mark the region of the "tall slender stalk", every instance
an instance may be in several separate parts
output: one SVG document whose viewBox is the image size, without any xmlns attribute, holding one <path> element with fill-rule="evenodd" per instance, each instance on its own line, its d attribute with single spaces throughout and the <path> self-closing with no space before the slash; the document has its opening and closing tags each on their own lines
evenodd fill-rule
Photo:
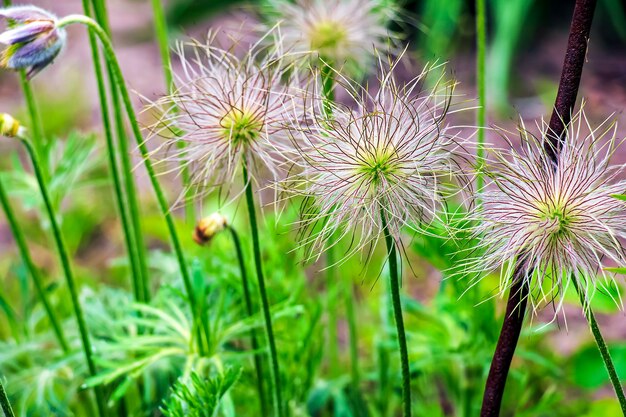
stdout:
<svg viewBox="0 0 626 417">
<path fill-rule="evenodd" d="M 565 129 L 575 105 L 587 50 L 587 46 L 597 0 L 576 0 L 559 87 L 548 131 L 544 143 L 545 150 L 554 162 L 557 162 L 560 145 Z M 519 308 L 516 321 L 505 318 L 492 363 L 486 385 L 481 412 L 481 417 L 495 417 L 499 415 L 502 395 L 515 348 L 521 331 L 521 323 L 525 309 Z M 529 284 L 527 279 L 514 279 L 507 305 L 507 312 L 510 307 L 525 305 L 525 299 L 529 291 Z M 525 262 L 518 262 L 514 272 L 514 277 L 530 276 L 533 271 L 528 271 Z"/>
<path fill-rule="evenodd" d="M 476 43 L 477 47 L 476 66 L 477 92 L 478 98 L 477 121 L 477 140 L 476 157 L 477 171 L 476 186 L 478 194 L 482 191 L 484 184 L 483 172 L 485 160 L 484 153 L 485 132 L 486 124 L 486 80 L 485 73 L 486 51 L 486 0 L 476 0 Z"/>
<path fill-rule="evenodd" d="M 35 147 L 40 156 L 44 155 L 45 143 L 45 137 L 42 120 L 39 111 L 31 85 L 27 78 L 25 70 L 20 70 L 20 82 L 30 119 L 31 124 L 30 125 L 31 136 Z M 47 176 L 49 174 L 46 159 L 42 159 L 42 163 L 44 163 L 43 171 Z M 6 8 L 12 5 L 12 0 L 4 0 L 3 4 Z"/>
<path fill-rule="evenodd" d="M 46 145 L 45 140 L 45 134 L 43 129 L 43 125 L 36 100 L 29 80 L 27 79 L 25 71 L 21 70 L 20 73 L 20 79 L 22 88 L 30 119 L 32 135 L 31 135 L 35 148 L 41 157 L 44 155 Z M 43 159 L 44 167 L 46 175 L 49 175 L 47 163 L 47 160 Z"/>
<path fill-rule="evenodd" d="M 32 278 L 38 295 L 43 305 L 58 342 L 65 354 L 69 352 L 69 346 L 66 338 L 49 300 L 46 294 L 43 282 L 38 270 L 33 261 L 22 230 L 12 209 L 6 192 L 3 184 L 0 180 L 0 205 L 2 206 L 10 228 L 15 239 L 20 255 Z"/>
<path fill-rule="evenodd" d="M 254 310 L 249 287 L 247 270 L 245 264 L 245 260 L 240 240 L 238 234 L 232 225 L 228 225 L 228 229 L 230 233 L 235 247 L 242 280 L 242 286 L 246 310 L 249 317 L 254 316 Z M 268 416 L 267 403 L 265 395 L 262 357 L 259 351 L 259 345 L 256 332 L 253 328 L 250 333 L 251 345 L 254 352 L 254 362 L 257 382 L 257 391 L 260 404 L 261 416 Z"/>
<path fill-rule="evenodd" d="M 258 281 L 259 293 L 261 299 L 267 340 L 269 349 L 270 370 L 271 380 L 271 387 L 273 396 L 274 414 L 279 417 L 284 416 L 280 378 L 280 372 L 276 346 L 272 325 L 269 302 L 266 289 L 262 263 L 258 227 L 256 213 L 256 209 L 251 180 L 249 176 L 247 161 L 242 164 L 248 215 L 251 229 L 253 246 L 254 262 Z"/>
<path fill-rule="evenodd" d="M 163 70 L 168 93 L 173 94 L 175 90 L 168 39 L 168 31 L 166 18 L 161 0 L 151 0 L 155 24 L 155 31 L 161 57 Z M 181 160 L 181 177 L 185 195 L 185 215 L 189 223 L 195 221 L 196 214 L 193 202 L 192 189 L 190 185 L 191 179 L 188 165 Z M 185 145 L 185 141 L 177 141 L 177 148 L 184 149 Z M 174 128 L 174 134 L 179 135 L 182 133 Z"/>
<path fill-rule="evenodd" d="M 609 378 L 619 402 L 623 415 L 626 416 L 626 397 L 609 351 L 605 341 L 601 333 L 593 312 L 590 305 L 589 300 L 587 300 L 583 291 L 581 291 L 576 278 L 572 277 L 572 282 L 577 293 L 578 293 L 585 316 L 589 324 L 593 336 L 596 342 L 597 346 L 605 365 Z"/>
<path fill-rule="evenodd" d="M 147 302 L 150 297 L 146 250 L 140 219 L 137 188 L 135 184 L 131 159 L 132 154 L 129 148 L 127 136 L 125 129 L 122 109 L 120 104 L 119 93 L 110 63 L 106 60 L 108 78 L 110 83 L 111 99 L 118 142 L 121 165 L 121 175 L 124 185 L 120 190 L 125 191 L 125 198 L 122 203 L 127 218 L 125 229 L 133 246 L 132 251 L 136 261 L 133 266 L 136 271 L 137 293 L 139 301 Z M 96 20 L 110 37 L 110 30 L 106 8 L 105 0 L 91 0 Z M 97 44 L 94 35 L 90 33 L 90 44 L 94 58 L 94 65 L 96 65 L 95 58 L 99 59 Z M 96 73 L 97 82 L 104 84 L 102 70 L 98 63 Z M 86 16 L 90 10 L 88 0 L 82 0 Z M 101 92 L 100 96 L 105 97 L 106 93 Z"/>
<path fill-rule="evenodd" d="M 168 203 L 162 188 L 157 178 L 146 144 L 143 139 L 141 132 L 125 81 L 111 42 L 105 31 L 91 18 L 80 15 L 70 15 L 59 21 L 57 26 L 62 27 L 72 24 L 83 24 L 94 32 L 100 40 L 110 65 L 117 85 L 119 89 L 130 126 L 139 149 L 162 215 L 165 220 L 171 242 L 179 267 L 194 320 L 197 329 L 204 329 L 206 340 L 209 340 L 207 327 L 204 323 L 203 315 L 199 314 L 197 303 L 191 282 L 191 279 L 173 217 L 169 209 Z M 197 342 L 200 352 L 204 353 L 202 338 L 199 334 Z"/>
<path fill-rule="evenodd" d="M 12 408 L 4 387 L 1 381 L 0 382 L 0 405 L 2 409 L 5 416 L 6 417 L 15 417 L 15 415 Z"/>
<path fill-rule="evenodd" d="M 387 248 L 390 279 L 390 290 L 400 353 L 402 380 L 403 412 L 404 417 L 411 417 L 411 400 L 410 373 L 408 351 L 400 295 L 400 280 L 398 268 L 396 244 L 389 231 L 384 208 L 381 207 L 380 213 L 382 227 Z"/>
<path fill-rule="evenodd" d="M 358 353 L 358 336 L 355 311 L 355 297 L 353 292 L 351 282 L 350 285 L 350 290 L 345 292 L 345 298 L 347 313 L 347 317 L 349 338 L 349 342 L 351 363 L 351 374 L 352 384 L 357 390 L 360 385 L 359 356 Z"/>
<path fill-rule="evenodd" d="M 141 272 L 139 266 L 139 257 L 135 240 L 135 234 L 129 217 L 129 213 L 125 202 L 129 200 L 124 197 L 124 192 L 119 173 L 119 169 L 111 124 L 105 84 L 102 69 L 100 56 L 96 38 L 90 31 L 89 40 L 92 54 L 92 58 L 100 103 L 100 108 L 107 151 L 107 157 L 111 176 L 113 184 L 113 188 L 116 206 L 121 220 L 125 246 L 128 256 L 131 272 L 132 286 L 134 297 L 137 301 L 142 301 L 142 283 Z M 83 6 L 86 16 L 91 14 L 90 6 L 88 0 L 83 0 Z"/>
<path fill-rule="evenodd" d="M 168 28 L 163 6 L 160 0 L 151 0 L 151 3 L 153 11 L 156 37 L 161 57 L 163 70 L 167 88 L 169 93 L 173 93 L 173 75 L 171 65 L 171 60 L 168 41 Z"/>
<path fill-rule="evenodd" d="M 65 242 L 50 198 L 44 175 L 42 171 L 38 156 L 31 143 L 26 139 L 22 137 L 21 141 L 24 145 L 29 155 L 42 197 L 53 234 L 53 237 L 70 294 L 74 314 L 77 322 L 86 361 L 90 375 L 94 376 L 97 371 L 94 360 L 92 347 L 82 308 L 80 304 L 77 287 L 71 266 L 69 257 Z M 104 397 L 99 387 L 94 387 L 98 412 L 99 417 L 106 417 L 106 411 Z"/>
<path fill-rule="evenodd" d="M 327 239 L 325 252 L 326 260 L 326 295 L 327 327 L 328 331 L 327 342 L 327 349 L 329 361 L 329 368 L 332 375 L 338 373 L 340 368 L 339 363 L 338 322 L 338 314 L 337 301 L 340 296 L 338 289 L 336 259 L 336 238 L 334 234 Z M 335 74 L 330 64 L 323 63 L 321 69 L 321 76 L 323 99 L 323 107 L 326 118 L 332 118 L 332 106 L 335 99 L 334 84 L 335 86 Z"/>
</svg>

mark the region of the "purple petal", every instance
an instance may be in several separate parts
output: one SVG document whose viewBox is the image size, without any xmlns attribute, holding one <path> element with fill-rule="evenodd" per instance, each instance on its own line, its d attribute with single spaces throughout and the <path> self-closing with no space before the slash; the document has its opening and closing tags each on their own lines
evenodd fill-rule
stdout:
<svg viewBox="0 0 626 417">
<path fill-rule="evenodd" d="M 28 42 L 45 33 L 54 30 L 55 26 L 54 22 L 50 21 L 38 21 L 22 25 L 21 25 L 13 29 L 8 30 L 0 34 L 0 43 L 8 45 L 19 43 Z"/>
<path fill-rule="evenodd" d="M 8 59 L 8 67 L 15 69 L 30 69 L 29 73 L 34 70 L 38 71 L 48 65 L 54 60 L 61 50 L 63 45 L 63 40 L 54 32 L 47 36 L 42 36 L 37 38 L 33 41 L 25 44 L 17 49 Z"/>
<path fill-rule="evenodd" d="M 0 8 L 0 17 L 13 20 L 17 22 L 20 22 L 36 20 L 48 20 L 53 21 L 56 19 L 55 16 L 51 14 L 40 8 L 33 6 L 15 6 L 17 7 Z"/>
<path fill-rule="evenodd" d="M 50 64 L 48 63 L 43 63 L 35 65 L 34 65 L 27 70 L 26 74 L 26 78 L 29 82 L 31 80 L 48 65 Z"/>
</svg>

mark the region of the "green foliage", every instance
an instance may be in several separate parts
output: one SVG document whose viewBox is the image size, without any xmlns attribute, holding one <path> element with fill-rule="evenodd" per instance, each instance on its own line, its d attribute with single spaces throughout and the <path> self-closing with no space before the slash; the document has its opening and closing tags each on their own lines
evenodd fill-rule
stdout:
<svg viewBox="0 0 626 417">
<path fill-rule="evenodd" d="M 241 371 L 231 368 L 227 368 L 224 372 L 212 377 L 204 378 L 194 372 L 190 375 L 189 381 L 178 381 L 173 388 L 170 398 L 166 401 L 162 410 L 164 417 L 213 417 L 218 409 L 221 400 L 236 382 L 240 376 Z"/>
</svg>

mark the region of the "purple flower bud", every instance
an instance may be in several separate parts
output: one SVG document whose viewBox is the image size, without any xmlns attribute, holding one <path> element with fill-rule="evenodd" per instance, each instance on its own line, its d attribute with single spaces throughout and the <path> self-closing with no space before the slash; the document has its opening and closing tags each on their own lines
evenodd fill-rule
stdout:
<svg viewBox="0 0 626 417">
<path fill-rule="evenodd" d="M 57 27 L 57 17 L 44 10 L 34 6 L 17 6 L 6 8 L 0 8 L 0 18 L 8 21 L 8 28 L 0 34 L 0 43 L 7 46 L 0 54 L 0 68 L 4 68 L 16 70 L 27 70 L 27 79 L 32 79 L 37 73 L 53 62 L 64 46 L 66 35 L 64 30 Z"/>
</svg>

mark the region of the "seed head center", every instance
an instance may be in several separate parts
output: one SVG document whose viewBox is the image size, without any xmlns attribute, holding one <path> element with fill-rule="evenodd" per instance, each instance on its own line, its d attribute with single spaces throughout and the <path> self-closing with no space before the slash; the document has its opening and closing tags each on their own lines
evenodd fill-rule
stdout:
<svg viewBox="0 0 626 417">
<path fill-rule="evenodd" d="M 389 177 L 397 172 L 398 168 L 396 163 L 394 163 L 393 156 L 394 154 L 392 150 L 385 148 L 377 149 L 377 150 L 363 159 L 360 167 L 359 168 L 359 172 L 368 176 L 371 182 L 376 183 L 380 182 L 384 178 L 389 179 Z"/>
<path fill-rule="evenodd" d="M 246 145 L 256 140 L 261 134 L 263 126 L 263 122 L 251 112 L 244 110 L 232 108 L 221 120 L 220 124 L 223 129 L 224 137 L 229 140 L 235 145 Z"/>
<path fill-rule="evenodd" d="M 571 217 L 568 213 L 568 210 L 564 207 L 556 206 L 551 207 L 545 207 L 541 212 L 541 219 L 549 223 L 547 229 L 551 234 L 556 235 L 561 235 L 567 232 L 568 227 L 572 221 Z"/>
<path fill-rule="evenodd" d="M 311 46 L 312 50 L 318 51 L 322 56 L 327 51 L 333 51 L 338 48 L 340 44 L 344 41 L 347 35 L 345 29 L 337 22 L 330 20 L 322 21 L 318 23 L 311 28 L 309 33 Z"/>
</svg>

